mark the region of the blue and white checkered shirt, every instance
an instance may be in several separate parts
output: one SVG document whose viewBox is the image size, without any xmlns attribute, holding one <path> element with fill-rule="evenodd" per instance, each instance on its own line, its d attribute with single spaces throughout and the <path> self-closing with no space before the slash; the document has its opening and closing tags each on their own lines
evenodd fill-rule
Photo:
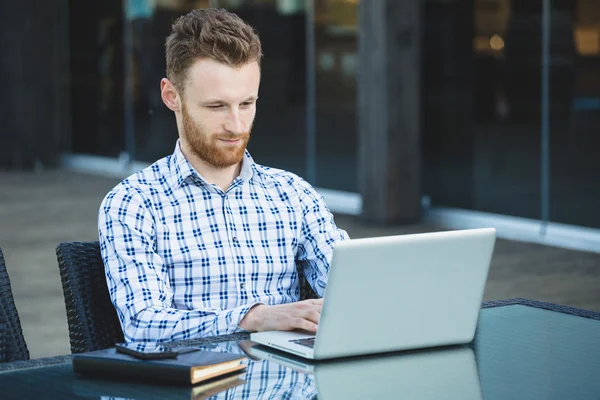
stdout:
<svg viewBox="0 0 600 400">
<path fill-rule="evenodd" d="M 347 238 L 346 232 L 335 225 L 333 217 L 320 195 L 306 182 L 294 174 L 256 164 L 246 151 L 240 174 L 225 193 L 215 185 L 207 183 L 194 169 L 182 153 L 178 142 L 174 153 L 121 182 L 104 198 L 99 211 L 99 238 L 111 299 L 117 311 L 127 342 L 169 341 L 232 333 L 242 330 L 237 325 L 252 306 L 259 303 L 272 305 L 299 301 L 299 288 L 296 264 L 303 270 L 309 283 L 316 293 L 323 297 L 333 248 L 336 243 Z"/>
</svg>

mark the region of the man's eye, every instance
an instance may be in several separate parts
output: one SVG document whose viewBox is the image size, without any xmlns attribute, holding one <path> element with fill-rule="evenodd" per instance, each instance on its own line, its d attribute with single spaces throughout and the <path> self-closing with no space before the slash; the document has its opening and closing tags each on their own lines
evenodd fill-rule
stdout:
<svg viewBox="0 0 600 400">
<path fill-rule="evenodd" d="M 213 109 L 219 109 L 223 107 L 222 105 L 209 105 L 208 108 Z"/>
</svg>

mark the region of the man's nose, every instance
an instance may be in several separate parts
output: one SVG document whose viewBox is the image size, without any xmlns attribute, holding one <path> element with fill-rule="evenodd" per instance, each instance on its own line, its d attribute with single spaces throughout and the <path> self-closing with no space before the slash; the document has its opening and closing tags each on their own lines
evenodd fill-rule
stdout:
<svg viewBox="0 0 600 400">
<path fill-rule="evenodd" d="M 229 132 L 234 134 L 239 135 L 243 133 L 245 128 L 242 120 L 240 117 L 239 112 L 235 111 L 233 111 L 230 116 L 225 127 L 225 129 Z"/>
</svg>

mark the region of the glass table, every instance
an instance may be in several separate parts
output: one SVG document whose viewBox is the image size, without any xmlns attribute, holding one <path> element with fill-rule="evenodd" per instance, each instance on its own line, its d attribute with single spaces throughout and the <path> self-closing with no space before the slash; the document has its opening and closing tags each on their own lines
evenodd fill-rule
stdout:
<svg viewBox="0 0 600 400">
<path fill-rule="evenodd" d="M 204 347 L 219 351 L 247 352 L 249 356 L 246 369 L 232 387 L 219 393 L 202 391 L 202 387 L 174 386 L 101 378 L 90 378 L 72 373 L 70 356 L 65 356 L 0 365 L 0 399 L 56 398 L 61 399 L 106 399 L 110 398 L 145 399 L 369 399 L 600 399 L 600 314 L 577 309 L 521 299 L 506 301 L 484 303 L 479 318 L 475 340 L 468 345 L 311 363 L 298 358 L 292 358 L 251 344 L 243 334 L 198 342 Z"/>
</svg>

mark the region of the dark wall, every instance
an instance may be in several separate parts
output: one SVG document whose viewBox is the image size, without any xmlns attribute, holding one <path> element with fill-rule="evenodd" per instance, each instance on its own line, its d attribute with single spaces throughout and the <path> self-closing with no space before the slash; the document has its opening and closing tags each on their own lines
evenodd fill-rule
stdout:
<svg viewBox="0 0 600 400">
<path fill-rule="evenodd" d="M 45 166 L 57 165 L 59 152 L 69 143 L 68 42 L 68 25 L 67 0 L 49 0 L 45 1 L 27 0 L 0 0 L 0 75 L 3 80 L 3 94 L 0 98 L 0 168 L 27 169 L 40 163 Z"/>
</svg>

